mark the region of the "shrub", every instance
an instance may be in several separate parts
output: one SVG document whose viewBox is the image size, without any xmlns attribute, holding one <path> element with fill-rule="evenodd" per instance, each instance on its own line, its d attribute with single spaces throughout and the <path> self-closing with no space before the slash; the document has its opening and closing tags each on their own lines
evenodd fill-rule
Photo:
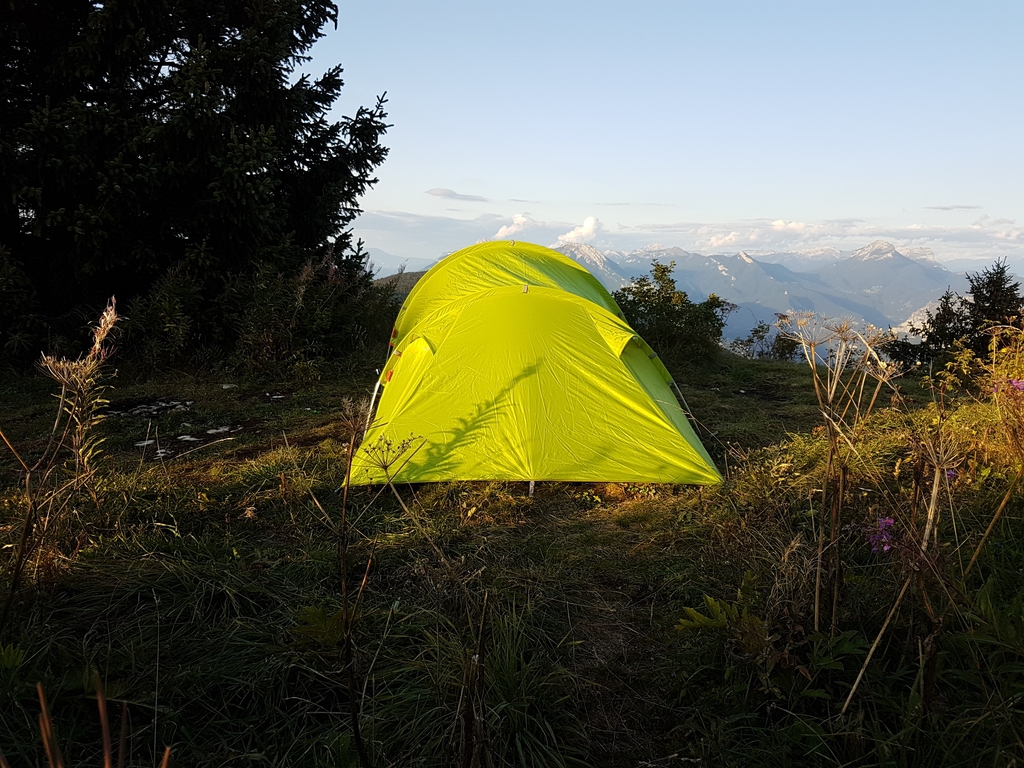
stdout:
<svg viewBox="0 0 1024 768">
<path fill-rule="evenodd" d="M 961 296 L 948 289 L 942 295 L 935 310 L 926 312 L 925 321 L 919 326 L 910 325 L 911 333 L 921 339 L 918 344 L 895 336 L 879 348 L 891 359 L 905 364 L 928 363 L 946 364 L 955 357 L 958 348 L 968 348 L 976 357 L 984 357 L 988 351 L 994 327 L 1014 323 L 1024 310 L 1024 299 L 1020 291 L 1021 283 L 1013 281 L 1005 260 L 997 262 L 977 273 L 968 273 L 969 288 L 966 296 Z"/>
<path fill-rule="evenodd" d="M 283 272 L 265 263 L 228 277 L 215 297 L 206 296 L 201 281 L 181 264 L 170 269 L 146 295 L 131 304 L 125 329 L 122 357 L 145 372 L 173 367 L 206 367 L 216 359 L 248 371 L 265 371 L 285 365 L 308 370 L 311 361 L 342 357 L 371 343 L 374 338 L 385 339 L 396 312 L 393 287 L 376 285 L 366 265 L 366 257 L 358 247 L 338 260 L 333 248 L 329 248 L 317 263 L 311 260 L 297 273 Z"/>
<path fill-rule="evenodd" d="M 710 354 L 719 348 L 726 319 L 736 306 L 713 294 L 700 303 L 693 303 L 686 293 L 677 289 L 672 274 L 675 264 L 674 260 L 667 265 L 654 261 L 650 277 L 644 276 L 632 279 L 631 283 L 613 294 L 629 323 L 652 347 L 662 353 Z"/>
<path fill-rule="evenodd" d="M 231 359 L 237 365 L 248 370 L 265 370 L 279 364 L 342 356 L 356 349 L 365 348 L 375 338 L 384 339 L 395 315 L 393 287 L 375 285 L 366 265 L 365 256 L 358 247 L 354 253 L 336 261 L 330 248 L 319 263 L 308 262 L 297 275 L 283 274 L 264 265 L 229 282 L 219 302 L 227 326 L 233 333 Z"/>
<path fill-rule="evenodd" d="M 746 339 L 736 339 L 730 344 L 730 348 L 739 355 L 751 359 L 765 359 L 787 361 L 791 361 L 795 359 L 799 350 L 799 342 L 785 333 L 781 332 L 780 325 L 788 321 L 787 315 L 777 314 L 777 321 L 771 325 L 763 321 L 759 321 L 750 332 Z"/>
</svg>

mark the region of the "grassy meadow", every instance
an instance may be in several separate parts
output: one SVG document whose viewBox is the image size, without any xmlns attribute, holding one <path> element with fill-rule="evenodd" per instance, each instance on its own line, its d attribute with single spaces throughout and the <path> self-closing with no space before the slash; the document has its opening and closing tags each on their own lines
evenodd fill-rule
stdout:
<svg viewBox="0 0 1024 768">
<path fill-rule="evenodd" d="M 102 679 L 115 747 L 126 765 L 156 765 L 170 744 L 172 765 L 219 766 L 651 766 L 1024 766 L 1024 522 L 1017 482 L 1023 433 L 1021 338 L 1016 334 L 993 362 L 923 384 L 919 373 L 896 378 L 848 342 L 850 359 L 834 367 L 744 359 L 726 352 L 698 363 L 668 360 L 709 450 L 728 479 L 719 487 L 538 483 L 531 498 L 524 483 L 464 483 L 343 490 L 349 453 L 381 354 L 264 377 L 178 372 L 136 383 L 115 374 L 117 356 L 89 371 L 68 424 L 58 418 L 60 385 L 44 374 L 6 377 L 0 384 L 0 427 L 9 443 L 0 456 L 0 598 L 9 599 L 0 633 L 0 747 L 11 767 L 45 765 L 36 684 L 42 683 L 67 765 L 100 765 L 103 750 L 95 684 Z M 827 335 L 804 340 L 841 351 L 849 340 Z"/>
</svg>

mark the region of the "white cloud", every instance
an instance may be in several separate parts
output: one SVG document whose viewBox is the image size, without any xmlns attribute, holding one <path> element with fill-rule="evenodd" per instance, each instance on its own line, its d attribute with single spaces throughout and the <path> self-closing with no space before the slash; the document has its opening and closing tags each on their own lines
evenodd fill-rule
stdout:
<svg viewBox="0 0 1024 768">
<path fill-rule="evenodd" d="M 772 228 L 777 230 L 801 232 L 807 229 L 808 225 L 802 222 L 778 220 L 772 222 Z"/>
<path fill-rule="evenodd" d="M 572 243 L 584 243 L 593 240 L 597 234 L 603 227 L 601 223 L 596 217 L 588 216 L 583 223 L 564 234 L 558 236 L 557 240 L 557 244 Z"/>
<path fill-rule="evenodd" d="M 495 234 L 492 239 L 498 240 L 509 239 L 514 235 L 531 227 L 537 226 L 538 222 L 525 214 L 515 214 L 511 224 L 502 226 Z"/>
<path fill-rule="evenodd" d="M 1024 229 L 1019 220 L 986 218 L 973 225 L 967 223 L 943 226 L 910 220 L 895 224 L 852 218 L 803 222 L 766 218 L 715 222 L 659 221 L 608 228 L 592 216 L 579 227 L 565 221 L 535 219 L 523 212 L 511 218 L 486 213 L 470 218 L 419 215 L 396 211 L 367 211 L 359 217 L 354 228 L 356 236 L 362 237 L 369 246 L 380 248 L 403 258 L 434 258 L 483 239 L 527 239 L 539 243 L 600 241 L 601 247 L 625 251 L 641 248 L 656 241 L 697 253 L 733 253 L 742 249 L 769 252 L 803 251 L 826 246 L 849 252 L 882 238 L 901 248 L 930 248 L 940 263 L 952 260 L 986 262 L 1003 257 L 1024 265 Z"/>
<path fill-rule="evenodd" d="M 708 245 L 713 248 L 719 248 L 723 246 L 735 244 L 740 238 L 740 234 L 733 230 L 732 232 L 726 233 L 713 234 L 707 241 Z"/>
</svg>

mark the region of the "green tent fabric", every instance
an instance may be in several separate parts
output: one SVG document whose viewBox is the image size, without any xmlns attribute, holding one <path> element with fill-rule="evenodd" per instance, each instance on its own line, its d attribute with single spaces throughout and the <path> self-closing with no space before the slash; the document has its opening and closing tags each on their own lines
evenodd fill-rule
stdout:
<svg viewBox="0 0 1024 768">
<path fill-rule="evenodd" d="M 543 480 L 714 484 L 722 480 L 670 389 L 671 378 L 651 350 L 619 316 L 599 302 L 556 286 L 539 286 L 521 281 L 519 272 L 513 284 L 458 294 L 447 302 L 429 292 L 431 306 L 398 339 L 382 377 L 383 391 L 374 419 L 353 460 L 351 483 L 357 485 L 394 481 L 421 482 L 460 480 Z M 527 257 L 546 250 L 530 244 L 489 244 L 502 253 L 522 247 Z M 489 248 L 476 246 L 474 257 L 486 263 Z"/>
<path fill-rule="evenodd" d="M 442 305 L 490 288 L 512 285 L 558 288 L 591 301 L 621 317 L 621 311 L 607 289 L 584 267 L 577 262 L 554 250 L 533 244 L 514 241 L 496 241 L 478 244 L 448 255 L 432 268 L 418 281 L 403 303 L 396 321 L 393 339 L 395 345 L 425 317 Z"/>
</svg>

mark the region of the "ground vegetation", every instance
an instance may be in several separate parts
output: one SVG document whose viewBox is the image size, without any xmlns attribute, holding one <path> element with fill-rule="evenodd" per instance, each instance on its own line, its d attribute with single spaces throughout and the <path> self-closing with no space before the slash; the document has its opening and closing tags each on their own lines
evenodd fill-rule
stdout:
<svg viewBox="0 0 1024 768">
<path fill-rule="evenodd" d="M 1024 335 L 1014 326 L 1002 326 L 996 351 L 947 377 L 905 376 L 876 352 L 877 336 L 846 323 L 793 315 L 786 331 L 806 357 L 803 363 L 744 359 L 724 350 L 703 362 L 671 366 L 705 443 L 728 479 L 719 487 L 538 483 L 535 493 L 515 483 L 457 483 L 344 490 L 348 459 L 366 421 L 365 401 L 382 348 L 342 368 L 252 375 L 170 373 L 138 383 L 111 377 L 109 317 L 94 330 L 94 354 L 51 359 L 42 375 L 7 377 L 3 390 L 2 594 L 8 602 L 0 634 L 0 744 L 12 765 L 40 763 L 38 682 L 45 691 L 56 737 L 73 762 L 99 761 L 104 749 L 96 715 L 99 676 L 113 731 L 126 721 L 126 764 L 157 764 L 170 746 L 172 763 L 207 765 L 621 766 L 626 765 L 1014 765 L 1024 759 L 1024 620 L 1020 573 L 1024 541 L 1019 482 L 1024 454 Z"/>
</svg>

